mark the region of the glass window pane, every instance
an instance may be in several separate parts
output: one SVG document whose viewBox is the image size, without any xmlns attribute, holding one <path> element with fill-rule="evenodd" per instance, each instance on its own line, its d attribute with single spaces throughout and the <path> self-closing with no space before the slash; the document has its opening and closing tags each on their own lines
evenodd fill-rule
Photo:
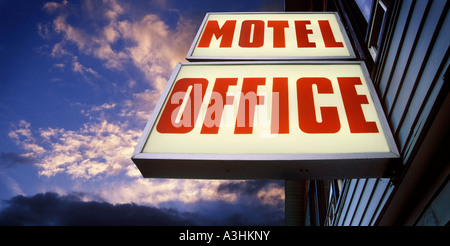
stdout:
<svg viewBox="0 0 450 246">
<path fill-rule="evenodd" d="M 364 17 L 367 22 L 369 22 L 370 16 L 372 11 L 373 1 L 374 0 L 355 0 Z"/>
</svg>

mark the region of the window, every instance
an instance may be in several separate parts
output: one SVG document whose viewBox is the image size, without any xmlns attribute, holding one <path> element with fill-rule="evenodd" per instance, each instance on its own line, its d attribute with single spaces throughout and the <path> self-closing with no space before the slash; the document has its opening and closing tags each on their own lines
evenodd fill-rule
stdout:
<svg viewBox="0 0 450 246">
<path fill-rule="evenodd" d="M 335 0 L 337 10 L 341 15 L 343 20 L 348 27 L 353 44 L 358 57 L 364 60 L 369 70 L 371 70 L 377 61 L 385 31 L 384 30 L 387 25 L 390 7 L 396 2 L 390 0 Z"/>
<path fill-rule="evenodd" d="M 364 17 L 367 23 L 369 21 L 371 15 L 373 4 L 373 0 L 355 0 L 356 3 Z"/>
<path fill-rule="evenodd" d="M 329 181 L 325 180 L 308 180 L 308 190 L 306 206 L 305 225 L 317 226 L 321 226 L 327 224 L 327 210 L 328 202 L 327 198 L 330 191 L 330 186 Z"/>
<path fill-rule="evenodd" d="M 386 20 L 387 12 L 387 8 L 386 3 L 382 2 L 384 1 L 377 0 L 375 5 L 375 9 L 374 9 L 371 23 L 371 27 L 369 30 L 367 37 L 367 43 L 369 51 L 374 61 L 375 61 L 378 53 L 379 48 L 381 43 L 382 35 L 384 28 Z"/>
<path fill-rule="evenodd" d="M 376 59 L 381 42 L 384 27 L 386 20 L 387 12 L 388 0 L 355 0 L 355 2 L 364 19 L 367 24 L 367 27 L 365 31 L 365 43 L 367 44 L 367 48 L 374 62 Z"/>
</svg>

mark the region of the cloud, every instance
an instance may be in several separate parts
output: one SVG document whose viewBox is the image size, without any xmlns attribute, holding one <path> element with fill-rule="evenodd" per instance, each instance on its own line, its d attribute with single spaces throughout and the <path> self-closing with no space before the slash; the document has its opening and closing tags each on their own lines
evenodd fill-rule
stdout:
<svg viewBox="0 0 450 246">
<path fill-rule="evenodd" d="M 140 132 L 135 130 L 127 129 L 126 124 L 116 123 L 110 123 L 105 120 L 101 122 L 93 124 L 85 124 L 83 128 L 76 131 L 66 131 L 57 137 L 59 141 L 51 143 L 50 154 L 45 156 L 37 165 L 40 169 L 40 174 L 47 176 L 52 176 L 59 172 L 63 171 L 74 178 L 91 178 L 98 175 L 116 175 L 127 166 L 131 164 L 129 159 L 134 150 L 134 146 L 138 139 Z"/>
<path fill-rule="evenodd" d="M 63 0 L 62 3 L 52 2 L 48 2 L 44 4 L 43 9 L 50 13 L 55 11 L 59 9 L 68 3 L 66 0 Z"/>
<path fill-rule="evenodd" d="M 249 181 L 238 181 L 234 182 L 222 183 L 218 186 L 217 190 L 219 194 L 235 194 L 243 196 L 251 196 L 255 197 L 264 204 L 267 204 L 279 207 L 281 209 L 284 204 L 284 200 L 285 196 L 283 184 L 280 182 L 275 181 L 257 180 L 253 180 Z"/>
<path fill-rule="evenodd" d="M 110 203 L 119 204 L 134 202 L 140 204 L 148 204 L 159 207 L 184 207 L 188 212 L 197 211 L 197 207 L 205 203 L 227 204 L 237 206 L 250 206 L 250 204 L 269 207 L 271 211 L 284 211 L 284 188 L 282 182 L 276 181 L 243 181 L 162 179 L 144 179 L 130 158 L 141 132 L 140 130 L 130 130 L 125 123 L 112 123 L 104 120 L 96 123 L 87 123 L 81 128 L 75 131 L 53 128 L 40 129 L 34 132 L 30 130 L 30 124 L 23 121 L 18 124 L 23 128 L 18 127 L 9 135 L 13 136 L 22 134 L 20 145 L 28 146 L 30 141 L 34 141 L 35 146 L 46 150 L 39 155 L 32 152 L 21 155 L 4 155 L 23 161 L 29 161 L 23 156 L 33 156 L 37 168 L 40 175 L 50 177 L 60 174 L 65 174 L 73 179 L 96 180 L 120 176 L 122 177 L 118 180 L 111 179 L 96 186 L 98 195 Z M 113 104 L 104 104 L 92 109 L 98 110 L 114 108 Z M 79 189 L 89 189 L 80 187 Z"/>
<path fill-rule="evenodd" d="M 142 206 L 134 204 L 124 204 L 114 205 L 109 203 L 92 201 L 87 202 L 83 201 L 79 194 L 72 194 L 61 196 L 55 193 L 45 193 L 41 194 L 37 194 L 31 197 L 27 197 L 18 195 L 5 202 L 7 206 L 0 212 L 0 225 L 10 225 L 19 226 L 28 225 L 51 226 L 84 226 L 89 225 L 94 226 L 135 225 L 197 225 L 194 215 L 187 213 L 181 213 L 172 209 L 158 209 L 154 207 Z"/>
<path fill-rule="evenodd" d="M 52 10 L 46 12 L 58 13 L 57 17 L 53 21 L 53 25 L 50 31 L 48 25 L 42 23 L 38 24 L 38 33 L 44 38 L 48 38 L 51 31 L 54 34 L 62 35 L 62 39 L 53 45 L 51 55 L 56 58 L 66 56 L 77 57 L 65 47 L 69 44 L 75 44 L 81 54 L 91 55 L 107 62 L 103 65 L 108 68 L 122 70 L 122 64 L 128 57 L 124 52 L 118 51 L 114 51 L 110 46 L 119 38 L 115 25 L 115 20 L 123 11 L 115 1 L 104 1 L 98 6 L 90 7 L 90 1 L 85 1 L 83 5 L 87 11 L 81 11 L 74 6 L 69 4 L 48 3 L 44 5 L 44 9 L 48 10 L 50 5 Z M 99 10 L 106 13 L 103 16 L 110 21 L 105 27 L 90 29 L 86 28 L 87 25 L 74 26 L 68 22 L 67 18 L 78 18 L 77 21 L 81 23 L 92 22 L 98 21 L 98 13 L 92 13 Z M 79 62 L 73 61 L 74 71 L 79 72 L 83 70 L 76 69 Z"/>
<path fill-rule="evenodd" d="M 117 105 L 116 103 L 103 103 L 103 104 L 98 106 L 96 105 L 92 106 L 88 109 L 83 109 L 82 108 L 81 113 L 88 117 L 92 117 L 94 114 L 99 113 L 100 113 L 100 116 L 97 118 L 105 118 L 105 113 L 109 111 L 110 110 L 114 109 Z"/>
<path fill-rule="evenodd" d="M 16 144 L 21 146 L 21 147 L 29 152 L 25 154 L 21 154 L 20 156 L 24 158 L 34 158 L 44 153 L 45 153 L 45 149 L 41 146 L 36 143 L 36 138 L 33 137 L 30 128 L 30 123 L 27 122 L 23 120 L 21 120 L 18 125 L 14 127 L 15 129 L 9 132 L 8 135 Z"/>
<path fill-rule="evenodd" d="M 93 40 L 84 31 L 69 24 L 66 21 L 67 16 L 63 15 L 59 15 L 53 22 L 53 28 L 56 33 L 64 34 L 63 35 L 63 41 L 69 41 L 76 44 L 79 50 L 83 50 L 87 52 L 90 52 L 91 47 Z"/>
<path fill-rule="evenodd" d="M 160 97 L 160 93 L 154 90 L 146 89 L 145 91 L 138 93 L 134 93 L 131 100 L 129 99 L 124 102 L 124 106 L 119 115 L 120 117 L 134 118 L 138 122 L 146 122 L 149 118 L 155 107 Z"/>
<path fill-rule="evenodd" d="M 135 202 L 141 204 L 149 204 L 160 207 L 168 206 L 173 202 L 185 204 L 193 204 L 200 201 L 222 201 L 232 203 L 237 202 L 238 196 L 232 193 L 224 194 L 217 191 L 217 188 L 224 182 L 234 182 L 232 181 L 210 180 L 159 179 L 150 179 L 138 178 L 131 181 L 116 182 L 105 185 L 99 189 L 100 195 L 107 198 L 109 202 L 116 203 L 124 203 Z M 114 189 L 114 193 L 110 191 Z"/>
<path fill-rule="evenodd" d="M 281 181 L 270 181 L 218 180 L 189 180 L 167 179 L 139 179 L 129 184 L 114 185 L 118 188 L 114 193 L 114 198 L 110 188 L 104 187 L 100 195 L 103 197 L 108 195 L 108 201 L 112 203 L 128 203 L 132 201 L 141 204 L 148 204 L 160 208 L 177 208 L 179 212 L 193 213 L 202 218 L 208 218 L 208 221 L 202 221 L 208 225 L 284 225 L 284 183 Z M 225 190 L 224 187 L 234 187 L 237 189 Z M 237 188 L 239 187 L 247 187 L 247 190 Z"/>
<path fill-rule="evenodd" d="M 126 21 L 122 21 L 118 24 L 120 32 L 124 38 L 134 41 L 135 45 L 126 48 L 127 52 L 134 63 L 145 75 L 148 80 L 152 82 L 153 87 L 161 93 L 164 88 L 165 82 L 173 69 L 177 62 L 183 61 L 195 32 L 193 23 L 190 20 L 180 17 L 175 30 L 171 30 L 156 14 L 148 14 L 139 21 L 135 22 Z"/>
<path fill-rule="evenodd" d="M 44 39 L 49 39 L 51 37 L 50 30 L 50 24 L 48 23 L 39 23 L 37 24 L 38 32 L 39 36 L 40 36 Z"/>
<path fill-rule="evenodd" d="M 126 123 L 112 123 L 105 120 L 99 122 L 87 123 L 81 128 L 75 131 L 51 128 L 40 129 L 38 133 L 32 134 L 29 128 L 30 124 L 24 121 L 21 121 L 18 128 L 10 132 L 9 135 L 17 144 L 29 152 L 20 155 L 24 158 L 35 158 L 40 175 L 51 176 L 64 172 L 73 178 L 83 178 L 87 179 L 103 175 L 116 175 L 123 170 L 129 165 L 132 165 L 130 158 L 141 132 L 137 130 L 128 129 Z"/>
<path fill-rule="evenodd" d="M 234 180 L 230 181 L 226 180 L 190 180 L 168 179 L 141 179 L 143 178 L 127 182 L 123 181 L 119 182 L 112 182 L 97 189 L 98 195 L 105 198 L 108 202 L 117 204 L 134 202 L 140 204 L 144 204 L 154 206 L 160 208 L 176 208 L 182 212 L 204 214 L 211 218 L 213 217 L 219 220 L 224 220 L 234 216 L 236 220 L 239 219 L 243 224 L 248 223 L 265 224 L 267 220 L 280 221 L 284 221 L 284 185 L 282 181 L 259 181 L 258 189 L 256 186 L 252 192 L 247 192 L 240 190 L 230 190 L 224 191 L 223 186 L 244 187 L 254 186 L 253 181 Z"/>
<path fill-rule="evenodd" d="M 83 75 L 89 74 L 94 76 L 96 77 L 100 77 L 100 75 L 95 71 L 91 68 L 86 67 L 81 64 L 78 62 L 78 58 L 76 56 L 72 57 L 74 58 L 72 64 L 72 70 L 75 72 L 79 73 Z"/>
<path fill-rule="evenodd" d="M 108 226 L 121 225 L 143 225 L 162 226 L 210 225 L 284 225 L 284 214 L 273 207 L 265 206 L 256 207 L 252 204 L 236 204 L 224 201 L 201 201 L 194 205 L 202 209 L 192 212 L 183 211 L 172 208 L 159 208 L 152 206 L 145 206 L 132 203 L 114 204 L 103 201 L 92 201 L 87 193 L 77 192 L 61 195 L 55 193 L 47 192 L 28 197 L 21 195 L 16 196 L 4 202 L 3 208 L 0 212 L 0 225 L 16 226 L 29 225 L 52 226 L 71 226 L 104 225 Z"/>
<path fill-rule="evenodd" d="M 129 62 L 142 72 L 150 86 L 160 94 L 164 88 L 165 84 L 177 62 L 183 61 L 195 33 L 195 25 L 187 18 L 181 16 L 173 29 L 156 14 L 147 14 L 141 18 L 131 19 L 127 10 L 117 1 L 110 0 L 100 2 L 84 1 L 82 5 L 82 11 L 66 2 L 60 3 L 51 2 L 44 5 L 46 12 L 58 14 L 53 21 L 52 31 L 47 24 L 38 24 L 38 33 L 43 37 L 48 39 L 51 31 L 58 35 L 62 35 L 62 39 L 53 45 L 51 53 L 52 57 L 73 56 L 76 60 L 76 56 L 66 48 L 70 44 L 75 44 L 79 52 L 86 55 L 90 55 L 104 62 L 104 66 L 109 69 L 122 71 Z M 72 63 L 74 72 L 89 72 L 89 68 L 84 68 L 77 60 Z M 68 20 L 74 18 L 80 23 L 94 22 L 98 25 L 75 25 Z M 73 11 L 68 11 L 69 7 Z"/>
</svg>

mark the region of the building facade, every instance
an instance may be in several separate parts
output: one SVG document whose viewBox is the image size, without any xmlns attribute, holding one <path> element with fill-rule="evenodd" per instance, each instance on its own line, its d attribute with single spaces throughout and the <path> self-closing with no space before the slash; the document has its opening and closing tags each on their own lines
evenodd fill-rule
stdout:
<svg viewBox="0 0 450 246">
<path fill-rule="evenodd" d="M 286 225 L 363 225 L 448 225 L 450 218 L 450 188 L 448 183 L 450 170 L 450 106 L 448 73 L 450 32 L 449 2 L 444 0 L 426 0 L 422 1 L 406 0 L 313 0 L 307 1 L 285 0 L 285 11 L 317 11 L 338 12 L 350 38 L 358 60 L 364 61 L 368 69 L 388 120 L 401 156 L 399 163 L 382 178 L 293 181 L 286 181 Z"/>
</svg>

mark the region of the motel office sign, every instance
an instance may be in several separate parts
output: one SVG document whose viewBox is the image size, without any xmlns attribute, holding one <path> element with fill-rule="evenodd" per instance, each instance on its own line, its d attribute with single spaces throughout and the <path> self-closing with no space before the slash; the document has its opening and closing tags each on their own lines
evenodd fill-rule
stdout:
<svg viewBox="0 0 450 246">
<path fill-rule="evenodd" d="M 392 160 L 399 156 L 384 114 L 364 65 L 358 61 L 326 61 L 201 62 L 181 63 L 177 65 L 145 129 L 132 158 L 144 177 L 173 178 L 258 179 L 301 179 L 369 177 L 382 177 Z M 346 35 L 332 28 L 332 22 L 337 20 L 334 14 L 273 14 L 267 15 L 255 14 L 219 15 L 220 19 L 209 14 L 200 29 L 189 55 L 193 55 L 203 39 L 209 46 L 216 41 L 219 48 L 221 40 L 230 39 L 229 50 L 247 48 L 252 49 L 249 54 L 244 51 L 235 53 L 249 58 L 255 49 L 261 48 L 266 58 L 272 49 L 279 49 L 276 44 L 288 46 L 290 38 L 274 38 L 273 33 L 283 33 L 287 37 L 288 29 L 291 25 L 312 35 L 311 26 L 297 23 L 320 23 L 317 31 L 322 29 L 322 46 L 318 39 L 308 38 L 308 43 L 314 43 L 318 49 L 328 49 L 323 32 L 333 33 L 333 43 L 345 44 Z M 256 46 L 258 25 L 263 22 L 265 27 L 278 26 Z M 201 57 L 213 57 L 215 51 Z M 233 35 L 222 31 L 226 26 Z M 212 25 L 214 29 L 208 30 L 207 25 Z"/>
</svg>

